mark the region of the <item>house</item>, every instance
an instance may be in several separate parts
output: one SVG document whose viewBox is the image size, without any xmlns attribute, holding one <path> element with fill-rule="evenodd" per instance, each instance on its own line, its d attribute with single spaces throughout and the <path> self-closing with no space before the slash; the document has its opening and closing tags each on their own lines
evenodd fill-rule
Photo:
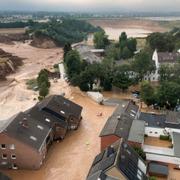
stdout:
<svg viewBox="0 0 180 180">
<path fill-rule="evenodd" d="M 1 122 L 0 127 L 0 150 L 1 148 L 0 154 L 1 158 L 0 159 L 0 168 L 23 169 L 39 169 L 41 166 L 46 156 L 48 146 L 50 145 L 53 139 L 53 136 L 52 129 L 40 122 L 33 119 L 27 114 L 21 112 L 19 113 L 8 120 Z"/>
<path fill-rule="evenodd" d="M 125 140 L 129 141 L 129 143 L 139 146 L 143 143 L 145 123 L 141 121 L 135 120 L 137 117 L 139 113 L 139 107 L 132 101 L 123 100 L 118 102 L 118 105 L 116 109 L 112 115 L 107 121 L 100 134 L 101 140 L 101 150 L 103 150 L 107 147 L 109 146 L 113 143 L 122 138 Z"/>
<path fill-rule="evenodd" d="M 46 98 L 36 105 L 40 110 L 41 111 L 48 113 L 52 116 L 54 116 L 59 119 L 63 121 L 67 122 L 69 131 L 70 130 L 76 130 L 78 127 L 82 118 L 81 116 L 82 108 L 82 107 L 71 101 L 62 96 L 58 95 L 53 95 Z"/>
<path fill-rule="evenodd" d="M 105 54 L 103 53 L 105 52 L 101 49 L 99 50 L 95 50 L 91 48 L 93 47 L 83 44 L 78 44 L 74 46 L 73 45 L 73 49 L 77 50 L 79 53 L 82 59 L 88 63 L 92 64 L 96 62 L 97 63 L 101 63 L 102 61 L 101 55 Z"/>
<path fill-rule="evenodd" d="M 166 136 L 172 133 L 173 132 L 179 132 L 180 134 L 180 112 L 167 111 L 165 114 L 161 114 L 147 113 L 143 113 L 142 111 L 138 119 L 141 120 L 145 121 L 145 134 L 152 137 L 160 137 L 160 135 L 164 135 Z"/>
<path fill-rule="evenodd" d="M 170 141 L 172 138 L 171 146 L 167 147 L 165 147 L 149 145 L 144 144 L 143 147 L 144 152 L 146 153 L 146 157 L 148 161 L 154 161 L 163 163 L 167 164 L 171 164 L 175 166 L 179 166 L 180 164 L 180 148 L 179 144 L 180 136 L 180 112 L 175 112 L 169 111 L 164 114 L 141 113 L 139 119 L 145 121 L 145 134 L 150 137 L 159 138 L 161 137 L 159 136 L 165 136 L 170 137 Z"/>
<path fill-rule="evenodd" d="M 124 140 L 119 140 L 104 150 L 98 155 L 95 158 L 93 162 L 88 175 L 87 180 L 98 180 L 97 176 L 96 175 L 103 172 L 105 176 L 107 176 L 110 180 L 111 178 L 116 179 L 121 179 L 126 180 L 124 179 L 133 180 L 144 180 L 148 179 L 146 175 L 147 166 L 146 165 L 139 155 L 137 154 L 133 148 L 128 145 L 129 144 L 123 141 Z"/>
<path fill-rule="evenodd" d="M 11 180 L 9 177 L 4 174 L 0 172 L 0 180 Z"/>
<path fill-rule="evenodd" d="M 179 58 L 180 58 L 180 53 L 178 52 L 157 52 L 157 50 L 155 50 L 153 54 L 152 59 L 154 61 L 156 70 L 152 73 L 145 76 L 144 79 L 146 80 L 155 81 L 159 81 L 160 76 L 159 74 L 159 70 L 161 66 L 161 65 L 165 65 L 167 64 L 172 66 L 176 64 L 177 63 Z"/>
<path fill-rule="evenodd" d="M 52 129 L 53 136 L 53 140 L 55 140 L 64 139 L 66 134 L 68 130 L 68 122 L 61 119 L 45 111 L 42 111 L 38 106 L 38 104 L 36 104 L 36 105 L 25 112 L 28 116 L 41 123 L 42 123 L 49 128 Z"/>
</svg>

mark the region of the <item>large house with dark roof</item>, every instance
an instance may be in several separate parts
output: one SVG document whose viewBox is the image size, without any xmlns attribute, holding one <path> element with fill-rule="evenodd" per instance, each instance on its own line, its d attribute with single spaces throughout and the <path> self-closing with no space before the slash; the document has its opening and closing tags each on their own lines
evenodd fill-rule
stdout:
<svg viewBox="0 0 180 180">
<path fill-rule="evenodd" d="M 87 180 L 100 180 L 98 179 L 107 180 L 111 179 L 114 180 L 120 180 L 118 179 L 127 180 L 125 179 L 132 180 L 146 180 L 148 179 L 146 175 L 147 167 L 145 163 L 132 147 L 131 148 L 128 144 L 122 140 L 120 140 L 115 143 L 110 146 L 109 146 L 98 155 L 95 158 L 93 162 L 88 175 Z"/>
<path fill-rule="evenodd" d="M 137 117 L 139 113 L 139 107 L 132 101 L 123 100 L 118 102 L 118 105 L 116 109 L 112 115 L 107 121 L 105 125 L 100 134 L 101 140 L 101 150 L 103 150 L 107 147 L 109 146 L 116 141 L 122 138 L 130 143 L 135 145 L 137 146 L 141 146 L 144 140 L 144 131 L 145 123 L 141 121 L 136 120 Z"/>
<path fill-rule="evenodd" d="M 49 145 L 55 140 L 64 139 L 64 138 L 68 130 L 77 129 L 81 121 L 81 117 L 82 107 L 68 100 L 61 96 L 55 96 L 51 96 L 36 104 L 35 106 L 24 112 L 21 112 L 12 117 L 8 120 L 4 121 L 1 121 L 0 126 L 0 168 L 25 169 L 39 169 L 41 166 L 46 156 Z"/>
</svg>

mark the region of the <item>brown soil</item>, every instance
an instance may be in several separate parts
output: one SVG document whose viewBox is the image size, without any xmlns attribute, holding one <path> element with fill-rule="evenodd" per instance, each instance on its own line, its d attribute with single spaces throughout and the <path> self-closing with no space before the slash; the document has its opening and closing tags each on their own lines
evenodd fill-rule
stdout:
<svg viewBox="0 0 180 180">
<path fill-rule="evenodd" d="M 15 71 L 15 70 L 18 66 L 22 65 L 22 58 L 15 56 L 14 56 L 10 53 L 8 53 L 4 51 L 1 48 L 0 51 L 0 79 L 5 79 L 7 75 Z"/>
<path fill-rule="evenodd" d="M 54 41 L 47 37 L 33 37 L 33 39 L 31 43 L 31 45 L 35 47 L 42 48 L 46 49 L 53 48 L 57 47 Z"/>
<path fill-rule="evenodd" d="M 103 28 L 109 27 L 112 28 L 121 28 L 125 29 L 128 28 L 143 29 L 148 30 L 154 32 L 163 32 L 167 30 L 167 29 L 163 28 L 165 27 L 160 26 L 158 22 L 150 20 L 131 19 L 126 18 L 124 19 L 95 19 L 89 20 L 87 21 L 96 26 L 99 26 Z"/>
</svg>

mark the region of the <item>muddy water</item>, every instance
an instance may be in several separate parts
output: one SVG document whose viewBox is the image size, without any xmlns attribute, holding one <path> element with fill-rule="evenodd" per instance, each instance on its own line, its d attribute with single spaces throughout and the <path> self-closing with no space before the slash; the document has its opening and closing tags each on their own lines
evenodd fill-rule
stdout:
<svg viewBox="0 0 180 180">
<path fill-rule="evenodd" d="M 82 106 L 83 106 L 83 119 L 81 125 L 78 130 L 73 132 L 69 133 L 63 141 L 58 143 L 56 141 L 51 147 L 46 158 L 46 161 L 40 170 L 36 171 L 29 171 L 19 170 L 15 171 L 11 170 L 3 171 L 8 175 L 14 180 L 75 180 L 84 180 L 88 173 L 89 168 L 94 158 L 100 151 L 100 138 L 98 137 L 101 130 L 107 119 L 112 113 L 116 107 L 111 107 L 103 106 L 99 105 L 88 98 L 86 95 L 75 89 L 72 89 L 73 94 L 72 92 L 71 99 Z M 102 117 L 98 117 L 97 114 L 102 112 Z"/>
<path fill-rule="evenodd" d="M 126 32 L 127 36 L 129 37 L 138 38 L 136 37 L 140 38 L 147 37 L 150 33 L 151 35 L 152 31 L 144 29 L 136 28 L 118 28 L 104 27 L 104 29 L 106 33 L 109 37 L 110 39 L 114 40 L 118 40 L 120 35 L 122 32 Z"/>
</svg>

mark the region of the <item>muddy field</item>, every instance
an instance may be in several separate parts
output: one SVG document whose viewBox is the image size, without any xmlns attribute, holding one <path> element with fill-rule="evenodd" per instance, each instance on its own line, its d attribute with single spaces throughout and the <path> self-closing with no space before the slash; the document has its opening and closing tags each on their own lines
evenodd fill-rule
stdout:
<svg viewBox="0 0 180 180">
<path fill-rule="evenodd" d="M 168 29 L 160 25 L 159 22 L 150 20 L 138 19 L 92 19 L 87 21 L 91 23 L 91 24 L 102 27 L 105 31 L 108 36 L 109 34 L 109 38 L 112 39 L 116 40 L 118 39 L 120 34 L 124 31 L 127 33 L 128 37 L 145 37 L 149 34 L 153 32 L 164 32 L 168 30 Z"/>
<path fill-rule="evenodd" d="M 14 34 L 25 33 L 25 28 L 0 28 L 0 34 Z"/>
</svg>

